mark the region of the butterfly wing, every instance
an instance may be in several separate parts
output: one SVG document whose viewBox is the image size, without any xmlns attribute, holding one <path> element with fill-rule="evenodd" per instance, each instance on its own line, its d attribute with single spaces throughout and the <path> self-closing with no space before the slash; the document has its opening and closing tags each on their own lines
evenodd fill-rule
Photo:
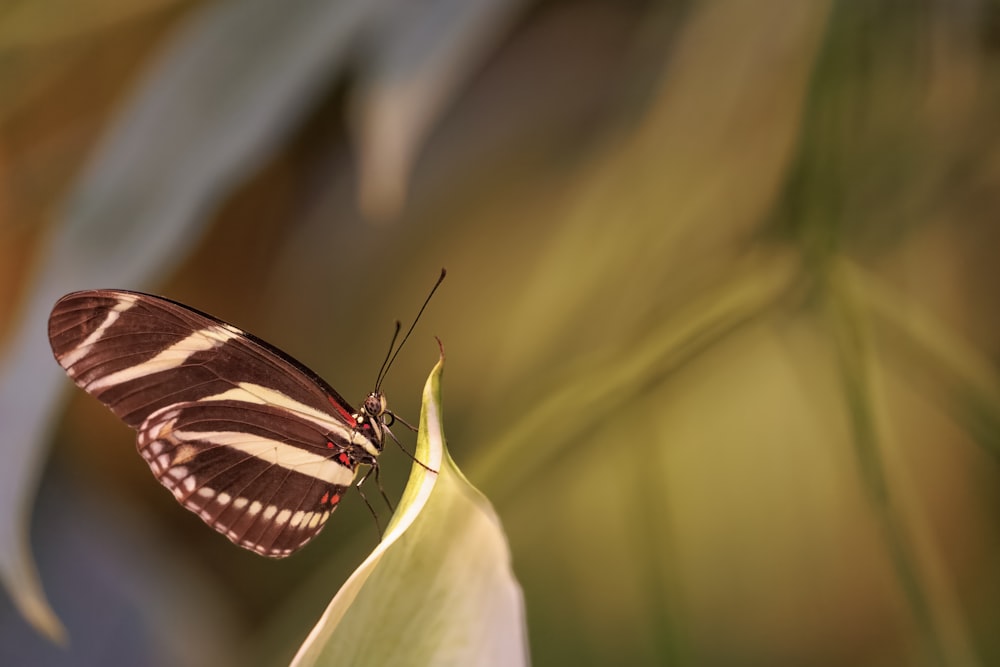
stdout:
<svg viewBox="0 0 1000 667">
<path fill-rule="evenodd" d="M 283 557 L 300 547 L 317 533 L 356 473 L 358 454 L 375 448 L 358 434 L 352 408 L 316 374 L 275 347 L 211 316 L 163 298 L 129 291 L 95 290 L 70 294 L 57 301 L 49 320 L 49 336 L 54 355 L 72 379 L 138 432 L 137 446 L 158 479 L 190 510 L 238 545 L 268 556 Z"/>
<path fill-rule="evenodd" d="M 139 451 L 157 477 L 184 507 L 200 516 L 204 522 L 238 545 L 269 557 L 285 557 L 302 547 L 318 533 L 355 477 L 357 463 L 351 456 L 351 449 L 338 449 L 315 422 L 279 407 L 226 399 L 174 404 L 154 413 L 140 426 L 137 441 Z"/>
<path fill-rule="evenodd" d="M 235 327 L 213 317 L 164 298 L 134 292 L 110 290 L 95 290 L 67 294 L 55 304 L 49 322 L 49 338 L 56 359 L 77 384 L 103 402 L 131 427 L 137 428 L 150 414 L 167 405 L 221 394 L 241 386 L 261 394 L 261 400 L 282 402 L 313 417 L 354 427 L 353 410 L 334 390 L 313 372 L 280 350 Z"/>
</svg>

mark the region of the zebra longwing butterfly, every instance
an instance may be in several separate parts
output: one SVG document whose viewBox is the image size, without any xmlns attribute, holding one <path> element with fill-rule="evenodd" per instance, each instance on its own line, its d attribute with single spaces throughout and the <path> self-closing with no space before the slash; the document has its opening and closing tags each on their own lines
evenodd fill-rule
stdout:
<svg viewBox="0 0 1000 667">
<path fill-rule="evenodd" d="M 233 543 L 267 557 L 284 558 L 301 548 L 318 534 L 363 465 L 377 473 L 377 459 L 393 416 L 379 387 L 395 355 L 387 356 L 375 386 L 357 411 L 314 372 L 274 346 L 217 318 L 165 298 L 125 290 L 93 290 L 70 293 L 57 301 L 49 318 L 49 339 L 56 359 L 76 384 L 101 401 L 137 433 L 137 448 L 158 480 L 187 508 Z"/>
</svg>

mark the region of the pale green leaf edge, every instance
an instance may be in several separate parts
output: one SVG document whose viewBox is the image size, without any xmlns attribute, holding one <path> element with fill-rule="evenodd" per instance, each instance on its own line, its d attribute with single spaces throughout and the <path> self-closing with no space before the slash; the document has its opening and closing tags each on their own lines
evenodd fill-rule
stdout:
<svg viewBox="0 0 1000 667">
<path fill-rule="evenodd" d="M 293 660 L 292 666 L 313 664 L 326 639 L 330 636 L 384 554 L 412 524 L 425 505 L 436 483 L 443 456 L 443 439 L 438 408 L 440 400 L 440 376 L 443 365 L 442 358 L 432 371 L 424 390 L 420 423 L 415 454 L 416 459 L 425 463 L 427 469 L 414 462 L 412 471 L 397 508 L 382 540 L 367 558 L 352 574 L 339 590 Z"/>
<path fill-rule="evenodd" d="M 445 451 L 440 409 L 441 394 L 440 381 L 444 359 L 442 355 L 430 374 L 423 390 L 421 414 L 415 453 L 415 461 L 398 507 L 392 518 L 380 543 L 340 588 L 292 660 L 291 667 L 304 667 L 315 665 L 340 622 L 386 552 L 408 529 L 426 505 L 436 484 L 443 461 L 456 470 Z"/>
</svg>

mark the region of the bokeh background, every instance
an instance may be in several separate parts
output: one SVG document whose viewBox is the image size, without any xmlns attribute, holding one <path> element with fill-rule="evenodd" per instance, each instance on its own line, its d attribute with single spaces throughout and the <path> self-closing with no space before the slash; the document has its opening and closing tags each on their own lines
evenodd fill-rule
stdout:
<svg viewBox="0 0 1000 667">
<path fill-rule="evenodd" d="M 232 321 L 294 354 L 354 401 L 370 390 L 395 320 L 411 318 L 443 265 L 450 274 L 385 384 L 393 409 L 413 419 L 441 337 L 447 353 L 443 405 L 451 454 L 503 519 L 524 596 L 533 663 L 540 665 L 1000 665 L 1000 311 L 997 307 L 1000 179 L 1000 6 L 993 0 L 908 2 L 403 0 L 322 2 L 144 0 L 34 1 L 0 9 L 0 314 L 4 392 L 0 393 L 2 557 L 9 589 L 31 584 L 19 538 L 28 533 L 44 591 L 69 633 L 68 648 L 51 646 L 22 619 L 10 597 L 0 601 L 0 663 L 14 665 L 268 665 L 286 662 L 343 580 L 376 543 L 371 517 L 355 497 L 307 550 L 276 563 L 236 549 L 174 503 L 134 453 L 133 434 L 63 377 L 48 352 L 43 320 L 56 296 L 76 288 L 117 287 L 155 291 Z M 383 466 L 391 496 L 400 491 L 410 461 L 390 447 Z"/>
</svg>

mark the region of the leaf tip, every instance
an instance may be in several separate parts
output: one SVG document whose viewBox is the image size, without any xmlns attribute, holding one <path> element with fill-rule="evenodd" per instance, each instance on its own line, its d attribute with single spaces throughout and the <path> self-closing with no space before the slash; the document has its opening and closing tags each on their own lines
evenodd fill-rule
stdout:
<svg viewBox="0 0 1000 667">
<path fill-rule="evenodd" d="M 68 646 L 68 635 L 64 626 L 49 604 L 45 596 L 33 564 L 22 557 L 21 562 L 10 564 L 3 573 L 3 578 L 11 597 L 21 614 L 36 631 L 57 645 Z"/>
</svg>

